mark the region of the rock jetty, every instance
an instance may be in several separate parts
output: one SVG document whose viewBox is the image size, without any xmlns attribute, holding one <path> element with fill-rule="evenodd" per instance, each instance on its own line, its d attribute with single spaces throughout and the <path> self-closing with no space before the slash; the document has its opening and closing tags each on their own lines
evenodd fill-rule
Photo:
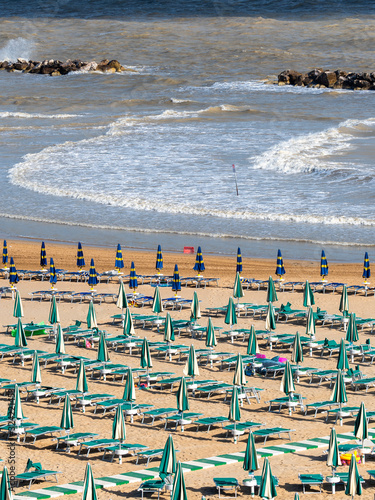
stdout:
<svg viewBox="0 0 375 500">
<path fill-rule="evenodd" d="M 318 69 L 314 69 L 307 73 L 302 73 L 292 70 L 285 70 L 278 75 L 278 85 L 288 85 L 321 88 L 341 89 L 360 90 L 375 90 L 375 72 L 367 73 L 363 72 L 359 73 L 349 72 L 338 70 L 334 71 Z"/>
<path fill-rule="evenodd" d="M 57 60 L 32 61 L 19 58 L 16 62 L 4 61 L 0 62 L 0 70 L 5 70 L 9 72 L 20 71 L 24 73 L 38 74 L 54 76 L 66 75 L 72 72 L 92 72 L 97 71 L 105 73 L 113 73 L 127 71 L 132 71 L 125 68 L 116 60 L 111 60 L 105 59 L 98 63 L 94 61 L 90 62 L 87 62 L 79 60 L 68 60 L 64 62 Z"/>
</svg>

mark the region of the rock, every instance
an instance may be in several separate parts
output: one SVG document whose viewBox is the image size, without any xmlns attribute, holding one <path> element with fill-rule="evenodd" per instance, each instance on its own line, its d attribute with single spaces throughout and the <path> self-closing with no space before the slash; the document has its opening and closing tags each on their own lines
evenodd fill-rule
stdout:
<svg viewBox="0 0 375 500">
<path fill-rule="evenodd" d="M 302 74 L 297 72 L 293 70 L 286 70 L 278 75 L 278 81 L 284 82 L 284 83 L 292 85 L 301 85 L 302 81 Z"/>
<path fill-rule="evenodd" d="M 354 88 L 356 89 L 360 89 L 367 90 L 371 87 L 371 83 L 369 81 L 362 79 L 355 79 L 354 82 Z"/>
<path fill-rule="evenodd" d="M 13 66 L 14 69 L 20 71 L 24 70 L 28 67 L 28 63 L 26 61 L 21 63 L 20 62 L 14 63 Z"/>
<path fill-rule="evenodd" d="M 120 63 L 116 60 L 111 60 L 107 65 L 108 68 L 114 68 L 116 72 L 117 71 L 121 71 L 120 67 L 121 68 L 122 67 Z"/>
<path fill-rule="evenodd" d="M 333 88 L 333 86 L 336 82 L 337 80 L 337 76 L 335 72 L 331 71 L 325 71 L 320 73 L 316 80 L 317 83 L 324 86 L 329 88 Z"/>
</svg>

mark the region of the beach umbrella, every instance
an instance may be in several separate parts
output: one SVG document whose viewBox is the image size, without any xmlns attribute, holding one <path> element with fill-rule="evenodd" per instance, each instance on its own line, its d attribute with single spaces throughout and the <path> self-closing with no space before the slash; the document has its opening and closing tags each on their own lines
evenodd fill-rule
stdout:
<svg viewBox="0 0 375 500">
<path fill-rule="evenodd" d="M 124 414 L 123 415 L 122 405 L 118 405 L 115 414 L 112 426 L 112 439 L 119 440 L 120 442 L 120 447 L 123 441 L 125 441 L 126 437 L 126 432 Z"/>
<path fill-rule="evenodd" d="M 364 263 L 364 267 L 362 276 L 364 279 L 365 280 L 364 283 L 367 284 L 368 282 L 367 280 L 369 279 L 371 275 L 370 264 L 368 254 L 369 253 L 365 252 Z M 4 260 L 3 261 L 4 263 Z"/>
<path fill-rule="evenodd" d="M 177 292 L 181 290 L 181 285 L 179 273 L 178 266 L 179 265 L 175 264 L 174 272 L 172 282 L 172 291 L 174 291 L 176 296 L 177 296 Z"/>
<path fill-rule="evenodd" d="M 348 316 L 349 310 L 349 302 L 348 297 L 346 284 L 345 286 L 344 284 L 341 295 L 339 309 L 341 313 L 342 311 L 343 316 Z"/>
<path fill-rule="evenodd" d="M 314 315 L 312 307 L 309 307 L 308 311 L 306 329 L 306 334 L 308 337 L 309 335 L 311 340 L 314 340 L 316 335 L 315 322 Z"/>
<path fill-rule="evenodd" d="M 269 302 L 268 305 L 267 312 L 266 316 L 265 327 L 267 331 L 275 330 L 276 328 L 276 323 L 274 309 L 271 302 Z"/>
<path fill-rule="evenodd" d="M 282 279 L 282 277 L 285 273 L 285 270 L 282 257 L 281 250 L 279 249 L 277 254 L 277 258 L 276 269 L 275 274 L 279 277 L 277 278 Z"/>
<path fill-rule="evenodd" d="M 344 340 L 345 339 L 341 339 L 339 352 L 337 364 L 336 368 L 340 370 L 348 370 L 349 368 L 349 363 L 348 361 L 346 348 Z"/>
<path fill-rule="evenodd" d="M 238 353 L 237 356 L 234 374 L 233 379 L 233 384 L 237 386 L 242 387 L 247 384 L 244 371 L 243 360 L 241 354 Z"/>
<path fill-rule="evenodd" d="M 322 278 L 322 281 L 325 281 L 325 277 L 328 276 L 328 265 L 324 250 L 323 249 L 321 253 L 320 270 L 320 274 Z"/>
<path fill-rule="evenodd" d="M 208 323 L 208 325 L 206 331 L 206 337 L 205 346 L 210 348 L 214 348 L 217 344 L 217 342 L 214 327 L 211 318 L 209 318 Z"/>
<path fill-rule="evenodd" d="M 351 457 L 351 462 L 349 468 L 349 472 L 348 479 L 345 490 L 345 496 L 349 496 L 353 499 L 355 495 L 362 495 L 362 489 L 361 478 L 359 474 L 355 455 L 353 453 Z"/>
<path fill-rule="evenodd" d="M 276 488 L 274 479 L 272 474 L 271 467 L 267 456 L 264 461 L 263 466 L 261 480 L 259 490 L 259 496 L 264 499 L 271 500 L 277 496 Z"/>
<path fill-rule="evenodd" d="M 159 313 L 163 312 L 163 306 L 160 293 L 159 287 L 157 286 L 155 290 L 153 298 L 152 311 L 158 315 L 159 315 Z"/>
<path fill-rule="evenodd" d="M 18 318 L 18 320 L 16 330 L 15 340 L 14 345 L 17 347 L 25 347 L 27 346 L 27 342 L 26 337 L 22 323 L 20 318 Z"/>
<path fill-rule="evenodd" d="M 63 333 L 60 323 L 57 327 L 56 342 L 55 349 L 55 353 L 59 355 L 62 355 L 66 354 Z"/>
<path fill-rule="evenodd" d="M 13 500 L 11 485 L 7 468 L 8 467 L 4 466 L 1 479 L 0 486 L 0 499 L 3 500 Z"/>
<path fill-rule="evenodd" d="M 237 259 L 236 272 L 240 274 L 241 274 L 243 268 L 242 263 L 242 256 L 241 252 L 240 247 L 238 247 L 237 254 Z"/>
<path fill-rule="evenodd" d="M 298 493 L 296 491 L 294 498 L 294 500 L 300 500 L 300 497 Z"/>
<path fill-rule="evenodd" d="M 342 372 L 339 368 L 334 388 L 330 397 L 330 400 L 334 402 L 334 403 L 338 403 L 340 408 L 340 413 L 341 411 L 342 405 L 343 403 L 347 403 L 347 396 L 344 382 Z"/>
<path fill-rule="evenodd" d="M 65 429 L 66 432 L 70 431 L 74 426 L 73 418 L 73 414 L 71 406 L 70 398 L 68 394 L 65 395 L 64 403 L 60 425 L 61 428 Z"/>
<path fill-rule="evenodd" d="M 134 382 L 132 370 L 129 368 L 127 371 L 127 376 L 126 380 L 123 394 L 122 399 L 123 399 L 128 402 L 132 403 L 136 400 L 136 396 Z"/>
<path fill-rule="evenodd" d="M 132 316 L 130 310 L 131 309 L 126 309 L 125 317 L 124 322 L 123 335 L 127 337 L 129 337 L 135 335 L 135 331 Z"/>
<path fill-rule="evenodd" d="M 238 272 L 236 274 L 235 283 L 234 281 L 233 296 L 235 298 L 237 298 L 237 304 L 239 300 L 239 299 L 243 297 L 244 295 L 240 276 Z"/>
<path fill-rule="evenodd" d="M 22 302 L 19 290 L 16 291 L 14 307 L 13 312 L 13 317 L 18 318 L 20 318 L 24 316 Z"/>
<path fill-rule="evenodd" d="M 190 345 L 189 353 L 187 361 L 185 366 L 183 370 L 183 374 L 186 376 L 190 377 L 195 378 L 195 376 L 199 376 L 199 369 L 195 350 L 194 345 Z"/>
<path fill-rule="evenodd" d="M 84 266 L 85 266 L 85 262 L 83 252 L 82 246 L 80 242 L 78 243 L 77 258 L 77 266 L 81 271 Z"/>
<path fill-rule="evenodd" d="M 57 282 L 57 278 L 56 271 L 53 258 L 50 258 L 50 267 L 49 274 L 50 276 L 49 281 L 51 285 L 52 290 Z"/>
<path fill-rule="evenodd" d="M 166 321 L 165 319 L 164 337 L 164 341 L 168 343 L 176 341 L 175 340 L 174 329 L 171 317 L 169 312 L 167 312 Z"/>
<path fill-rule="evenodd" d="M 288 396 L 292 395 L 293 398 L 293 394 L 295 391 L 295 386 L 294 384 L 292 370 L 289 361 L 287 361 L 285 365 L 285 367 L 281 381 L 280 387 L 280 391 L 284 392 Z"/>
<path fill-rule="evenodd" d="M 200 306 L 198 296 L 196 291 L 194 291 L 193 299 L 191 304 L 191 308 L 190 321 L 195 322 L 201 317 Z"/>
<path fill-rule="evenodd" d="M 267 302 L 271 303 L 277 301 L 279 301 L 278 300 L 275 288 L 274 282 L 271 276 L 270 276 L 268 281 L 267 294 Z"/>
<path fill-rule="evenodd" d="M 83 488 L 82 496 L 82 500 L 97 500 L 97 496 L 94 477 L 93 476 L 92 469 L 90 463 L 87 463 L 85 472 Z"/>
<path fill-rule="evenodd" d="M 200 276 L 200 273 L 204 271 L 205 269 L 205 267 L 202 253 L 201 248 L 199 245 L 197 251 L 195 264 L 193 268 L 193 270 L 198 272 L 198 276 Z"/>
<path fill-rule="evenodd" d="M 40 385 L 42 380 L 40 367 L 38 355 L 37 351 L 34 351 L 33 356 L 32 365 L 31 378 L 31 382 L 35 384 Z"/>
<path fill-rule="evenodd" d="M 120 280 L 118 296 L 117 302 L 116 303 L 116 307 L 122 310 L 123 313 L 123 310 L 128 308 L 128 303 L 127 299 L 124 285 L 122 280 Z"/>
<path fill-rule="evenodd" d="M 237 324 L 237 317 L 236 310 L 232 297 L 229 297 L 229 300 L 226 313 L 225 320 L 225 324 L 229 324 L 231 329 L 232 329 L 233 325 Z"/>
<path fill-rule="evenodd" d="M 169 435 L 165 444 L 161 460 L 159 467 L 159 476 L 163 479 L 175 473 L 177 468 L 175 447 L 174 446 L 172 435 Z"/>
<path fill-rule="evenodd" d="M 356 322 L 356 317 L 355 313 L 351 313 L 349 316 L 349 320 L 347 328 L 346 337 L 346 341 L 350 342 L 351 343 L 357 342 L 359 338 L 358 333 Z"/>
<path fill-rule="evenodd" d="M 293 362 L 298 364 L 303 362 L 304 357 L 303 356 L 303 351 L 299 332 L 297 332 L 295 338 L 293 342 L 291 359 L 292 361 Z"/>
<path fill-rule="evenodd" d="M 10 259 L 9 279 L 10 284 L 12 288 L 18 283 L 19 279 L 14 262 L 14 260 L 12 256 Z"/>
<path fill-rule="evenodd" d="M 138 287 L 137 274 L 136 274 L 134 262 L 132 260 L 131 265 L 129 283 L 129 288 L 132 289 L 134 294 L 136 293 L 135 291 L 137 288 Z"/>
<path fill-rule="evenodd" d="M 162 254 L 161 245 L 159 244 L 158 246 L 156 260 L 156 271 L 157 271 L 159 275 L 160 273 L 163 268 L 163 258 Z"/>
<path fill-rule="evenodd" d="M 252 431 L 250 430 L 249 434 L 244 458 L 243 467 L 244 470 L 249 471 L 250 476 L 261 467 L 259 467 L 258 457 L 255 445 L 254 438 Z"/>
<path fill-rule="evenodd" d="M 88 285 L 92 288 L 90 289 L 93 290 L 95 285 L 97 285 L 99 281 L 98 280 L 97 273 L 95 269 L 94 259 L 93 258 L 91 259 L 90 268 L 88 281 Z"/>
<path fill-rule="evenodd" d="M 48 320 L 51 325 L 53 325 L 54 334 L 56 335 L 56 325 L 61 322 L 60 321 L 59 313 L 56 301 L 56 297 L 54 296 L 53 295 L 52 299 L 49 312 L 49 316 Z"/>
<path fill-rule="evenodd" d="M 259 349 L 256 334 L 254 325 L 251 325 L 247 349 L 247 354 L 250 355 L 254 355 L 254 356 L 259 353 Z"/>
<path fill-rule="evenodd" d="M 110 361 L 110 358 L 107 346 L 105 339 L 104 332 L 101 332 L 99 342 L 97 356 L 97 361 L 104 363 Z"/>
<path fill-rule="evenodd" d="M 97 322 L 95 309 L 93 301 L 91 300 L 89 305 L 87 317 L 86 319 L 88 328 L 90 329 L 97 328 Z"/>
<path fill-rule="evenodd" d="M 115 268 L 119 273 L 120 271 L 120 270 L 124 268 L 124 264 L 123 259 L 121 246 L 119 243 L 117 246 L 115 261 Z"/>
<path fill-rule="evenodd" d="M 141 368 L 146 368 L 147 372 L 147 376 L 149 372 L 149 369 L 153 367 L 152 360 L 147 339 L 144 337 L 142 345 L 141 352 L 140 364 Z"/>
<path fill-rule="evenodd" d="M 368 433 L 368 424 L 366 411 L 365 406 L 363 402 L 361 402 L 360 410 L 357 415 L 355 422 L 354 429 L 354 434 L 356 438 L 361 440 L 362 442 L 362 449 L 364 446 L 364 440 L 368 438 L 369 434 Z"/>
<path fill-rule="evenodd" d="M 177 468 L 174 480 L 173 488 L 171 496 L 171 500 L 187 500 L 187 495 L 184 477 L 181 462 L 178 462 L 177 467 Z"/>
<path fill-rule="evenodd" d="M 338 445 L 337 437 L 336 433 L 335 428 L 331 429 L 328 453 L 326 465 L 332 468 L 332 473 L 333 477 L 335 475 L 335 471 L 337 467 L 342 465 L 339 452 Z"/>
<path fill-rule="evenodd" d="M 42 241 L 41 246 L 40 261 L 40 265 L 42 269 L 43 271 L 47 265 L 47 261 L 45 244 L 44 241 Z"/>
<path fill-rule="evenodd" d="M 236 427 L 236 422 L 239 422 L 241 419 L 241 415 L 238 394 L 238 390 L 236 386 L 233 386 L 230 404 L 228 419 L 232 422 L 234 422 L 234 430 L 233 432 L 234 436 L 234 440 L 235 444 L 237 442 Z"/>
<path fill-rule="evenodd" d="M 8 253 L 7 242 L 8 241 L 4 240 L 3 245 L 2 262 L 4 266 L 4 269 L 7 269 L 8 257 Z"/>
<path fill-rule="evenodd" d="M 18 385 L 16 383 L 14 390 L 14 400 L 12 404 L 11 415 L 12 420 L 23 420 L 24 418 L 21 401 L 19 389 Z"/>
<path fill-rule="evenodd" d="M 76 390 L 82 393 L 87 393 L 88 391 L 88 387 L 85 369 L 85 365 L 82 359 L 80 361 L 76 384 Z"/>
<path fill-rule="evenodd" d="M 303 299 L 303 306 L 306 307 L 310 307 L 314 305 L 315 303 L 314 295 L 312 291 L 308 280 L 306 280 L 305 285 Z"/>
<path fill-rule="evenodd" d="M 181 423 L 182 421 L 181 429 L 182 433 L 184 431 L 183 422 L 183 412 L 190 409 L 189 402 L 187 388 L 185 377 L 182 377 L 177 393 L 177 407 L 181 416 Z"/>
</svg>

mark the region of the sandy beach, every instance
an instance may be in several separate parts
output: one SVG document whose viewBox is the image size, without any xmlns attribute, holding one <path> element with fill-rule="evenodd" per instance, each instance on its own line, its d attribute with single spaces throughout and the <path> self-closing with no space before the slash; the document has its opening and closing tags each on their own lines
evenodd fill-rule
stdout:
<svg viewBox="0 0 375 500">
<path fill-rule="evenodd" d="M 268 427 L 282 427 L 291 429 L 293 442 L 329 435 L 334 419 L 325 420 L 325 413 L 303 415 L 299 410 L 289 416 L 285 408 L 280 413 L 269 412 L 267 401 L 284 395 L 280 390 L 280 377 L 273 378 L 257 376 L 247 377 L 247 385 L 262 388 L 260 404 L 253 399 L 241 407 L 241 420 L 259 422 Z M 55 449 L 56 442 L 47 437 L 37 439 L 35 444 L 23 443 L 16 444 L 16 473 L 23 472 L 28 458 L 41 463 L 44 468 L 61 472 L 58 476 L 59 485 L 82 480 L 87 460 L 86 456 L 77 456 L 77 447 L 70 454 Z M 182 462 L 246 450 L 247 432 L 236 445 L 219 426 L 207 433 L 190 424 L 183 432 L 171 430 L 178 458 Z M 324 448 L 279 455 L 270 459 L 273 474 L 279 478 L 278 499 L 293 499 L 295 492 L 302 493 L 298 473 L 319 473 L 329 475 L 330 471 L 325 462 Z M 219 285 L 197 289 L 202 315 L 199 324 L 206 327 L 208 320 L 206 308 L 226 305 L 232 292 L 236 266 L 235 258 L 204 256 L 206 269 L 204 277 L 219 277 Z M 248 474 L 242 467 L 242 462 L 185 473 L 188 498 L 192 500 L 217 496 L 213 477 L 236 477 L 241 484 Z M 48 322 L 50 301 L 30 301 L 30 292 L 50 289 L 50 283 L 24 279 L 16 285 L 23 299 L 24 315 L 23 322 Z M 164 429 L 164 422 L 157 421 L 154 426 L 145 426 L 137 416 L 132 423 L 126 420 L 127 442 L 144 444 L 151 448 L 163 448 L 169 432 Z M 101 414 L 90 407 L 84 412 L 74 409 L 74 432 L 92 431 L 104 438 L 111 438 L 113 413 Z M 102 460 L 103 452 L 92 451 L 90 459 L 95 478 L 145 469 L 145 461 L 136 465 L 134 456 L 127 455 L 122 462 Z M 41 399 L 40 404 L 25 400 L 24 393 L 22 399 L 24 415 L 40 425 L 60 425 L 62 406 L 48 404 L 49 398 Z M 9 255 L 14 258 L 17 269 L 39 270 L 40 242 L 8 241 Z M 319 261 L 285 261 L 286 274 L 285 281 L 319 281 Z M 190 398 L 190 410 L 208 416 L 228 416 L 229 406 L 222 395 L 214 395 L 209 400 L 206 396 Z M 137 274 L 155 274 L 156 252 L 128 251 L 123 247 L 124 274 L 129 274 L 130 262 L 134 261 Z M 363 285 L 362 264 L 331 264 L 327 281 Z M 146 390 L 136 389 L 137 403 L 153 404 L 157 407 L 176 407 L 176 389 L 157 390 L 152 387 Z M 47 258 L 53 257 L 57 269 L 76 270 L 76 246 L 47 244 Z M 164 275 L 172 275 L 175 263 L 179 266 L 180 276 L 194 276 L 195 254 L 181 254 L 164 253 Z M 253 260 L 243 255 L 243 277 L 266 280 L 270 274 L 275 278 L 275 260 Z M 77 303 L 62 300 L 58 303 L 62 328 L 71 325 L 76 319 L 85 324 L 89 302 Z M 70 369 L 63 374 L 51 363 L 42 368 L 42 384 L 66 388 L 75 388 L 76 374 Z M 332 391 L 328 382 L 310 384 L 308 378 L 301 378 L 295 389 L 306 398 L 305 403 L 328 400 Z M 114 269 L 115 249 L 83 247 L 87 270 L 90 259 L 94 257 L 97 273 Z M 115 303 L 104 302 L 95 306 L 99 327 L 106 330 L 108 335 L 115 336 L 121 333 L 120 323 L 112 324 L 111 316 L 119 313 Z M 25 381 L 31 377 L 31 361 L 26 361 L 24 367 L 12 363 L 13 358 L 5 357 L 0 363 L 0 377 Z M 110 394 L 120 399 L 125 384 L 109 377 L 106 381 L 88 378 L 89 392 Z M 374 296 L 349 295 L 350 311 L 362 318 L 374 317 Z M 141 498 L 136 490 L 140 483 L 98 490 L 99 499 Z M 4 325 L 14 323 L 12 298 L 4 298 L 0 300 L 1 320 L 1 344 L 13 344 L 13 338 L 6 334 Z M 152 352 L 154 371 L 170 371 L 181 377 L 186 360 L 175 357 L 170 361 Z M 340 293 L 316 292 L 314 305 L 332 314 L 339 314 Z M 201 363 L 199 379 L 215 379 L 232 384 L 233 371 L 224 370 L 216 363 L 211 367 Z M 374 389 L 354 391 L 348 383 L 348 406 L 359 406 L 363 400 L 367 410 L 375 410 L 373 399 Z M 311 358 L 306 348 L 304 366 L 326 369 L 336 368 L 337 354 L 321 357 L 317 350 Z M 246 354 L 247 342 L 239 338 L 232 342 L 219 336 L 216 351 Z M 139 368 L 140 353 L 116 352 L 110 349 L 111 362 Z M 299 291 L 278 292 L 277 307 L 290 301 L 292 309 L 303 309 L 303 294 Z M 327 338 L 339 341 L 345 335 L 342 329 L 317 323 L 317 340 Z M 275 334 L 305 332 L 305 321 L 290 320 L 278 323 Z M 367 463 L 357 466 L 365 480 L 363 498 L 372 498 L 375 489 L 369 484 L 367 470 L 373 469 L 373 461 L 370 457 Z M 28 339 L 28 347 L 54 353 L 55 344 L 44 336 Z M 243 303 L 266 304 L 266 290 L 244 290 Z M 265 341 L 259 340 L 260 352 L 269 358 L 279 355 L 290 360 L 292 352 L 288 349 L 276 347 L 271 352 Z M 78 347 L 76 342 L 66 341 L 66 352 L 72 355 L 86 356 L 95 359 L 97 351 Z M 256 330 L 264 330 L 264 319 L 239 316 L 237 327 L 249 329 L 253 323 Z M 136 328 L 136 335 L 151 341 L 162 341 L 162 331 Z M 87 283 L 57 282 L 57 290 L 90 291 Z M 175 343 L 204 348 L 204 340 L 192 339 L 190 334 L 182 333 Z M 97 292 L 118 293 L 118 282 L 97 284 Z M 374 368 L 357 357 L 351 367 L 359 364 L 364 376 L 373 376 Z M 335 425 L 338 432 L 353 431 L 354 418 L 345 418 L 342 427 Z M 189 319 L 190 309 L 186 308 L 181 311 L 170 311 L 173 319 Z M 6 464 L 8 453 L 7 441 L 0 440 L 0 455 Z M 192 300 L 195 287 L 183 287 L 180 296 Z M 0 401 L 0 415 L 6 414 L 8 401 L 1 390 Z M 155 290 L 149 285 L 139 285 L 137 292 L 151 296 Z M 360 345 L 373 336 L 366 327 L 358 336 Z M 131 313 L 153 314 L 149 305 L 142 309 L 131 306 Z M 223 316 L 212 317 L 213 324 L 227 330 Z M 266 445 L 288 444 L 285 434 L 282 439 L 270 438 Z M 332 488 L 325 483 L 321 498 L 330 498 Z M 169 288 L 161 287 L 162 299 L 174 294 Z M 32 491 L 55 483 L 45 482 L 32 485 Z M 344 491 L 341 485 L 336 491 L 336 499 L 344 498 Z M 249 488 L 242 487 L 238 497 L 249 496 Z M 0 286 L 8 286 L 8 280 L 0 279 Z M 155 467 L 160 463 L 156 458 L 148 467 Z M 263 447 L 263 442 L 257 440 L 257 447 Z M 16 488 L 17 493 L 28 488 Z M 72 500 L 81 495 L 71 495 Z"/>
</svg>

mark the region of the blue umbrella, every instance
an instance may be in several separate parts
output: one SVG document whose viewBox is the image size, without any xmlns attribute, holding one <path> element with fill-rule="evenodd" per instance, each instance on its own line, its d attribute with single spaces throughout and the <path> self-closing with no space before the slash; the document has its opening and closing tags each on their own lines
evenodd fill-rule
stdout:
<svg viewBox="0 0 375 500">
<path fill-rule="evenodd" d="M 6 267 L 7 269 L 8 255 L 7 242 L 8 241 L 4 240 L 3 245 L 3 251 L 2 258 L 2 262 L 6 270 Z"/>
<path fill-rule="evenodd" d="M 367 280 L 369 279 L 371 275 L 369 258 L 368 256 L 368 252 L 365 253 L 364 261 L 364 265 L 363 274 L 362 276 L 365 280 L 365 284 L 367 284 Z"/>
<path fill-rule="evenodd" d="M 115 262 L 115 269 L 117 269 L 119 271 L 124 268 L 124 264 L 123 259 L 121 245 L 119 244 L 118 243 L 117 248 Z"/>
<path fill-rule="evenodd" d="M 237 254 L 237 261 L 236 272 L 241 273 L 243 268 L 242 263 L 242 258 L 241 251 L 240 247 L 238 247 Z"/>
<path fill-rule="evenodd" d="M 160 272 L 163 268 L 163 258 L 161 249 L 161 245 L 158 245 L 156 261 L 156 269 L 158 273 L 159 275 L 160 273 Z"/>
<path fill-rule="evenodd" d="M 50 258 L 50 270 L 49 272 L 50 276 L 50 280 L 51 286 L 53 289 L 57 281 L 57 277 L 55 267 L 53 258 Z"/>
<path fill-rule="evenodd" d="M 205 267 L 201 248 L 199 245 L 196 256 L 196 261 L 193 269 L 196 271 L 198 271 L 198 277 L 205 269 Z"/>
<path fill-rule="evenodd" d="M 83 252 L 81 243 L 79 241 L 78 245 L 77 256 L 77 266 L 81 271 L 84 266 L 85 266 L 85 262 Z"/>
<path fill-rule="evenodd" d="M 91 287 L 91 291 L 92 290 L 94 286 L 98 284 L 98 280 L 97 275 L 95 268 L 94 260 L 92 257 L 90 265 L 90 269 L 88 281 L 88 285 Z"/>
<path fill-rule="evenodd" d="M 175 293 L 177 296 L 177 292 L 181 290 L 181 285 L 179 273 L 178 266 L 176 263 L 175 265 L 172 283 L 172 289 Z"/>
<path fill-rule="evenodd" d="M 14 262 L 14 260 L 12 256 L 10 260 L 9 280 L 11 287 L 14 288 L 14 285 L 18 283 L 19 279 Z"/>
<path fill-rule="evenodd" d="M 279 248 L 277 255 L 277 262 L 275 275 L 276 274 L 280 280 L 285 273 L 285 270 L 282 256 L 281 251 Z"/>
<path fill-rule="evenodd" d="M 137 276 L 136 274 L 134 262 L 131 262 L 130 277 L 129 284 L 129 288 L 132 289 L 134 294 L 137 287 L 138 287 Z"/>
<path fill-rule="evenodd" d="M 324 250 L 323 249 L 321 255 L 320 270 L 320 274 L 322 278 L 322 282 L 323 281 L 325 280 L 325 276 L 328 276 L 328 265 Z"/>
<path fill-rule="evenodd" d="M 44 270 L 47 265 L 47 261 L 45 244 L 44 241 L 43 241 L 41 245 L 40 263 L 41 268 Z"/>
</svg>

